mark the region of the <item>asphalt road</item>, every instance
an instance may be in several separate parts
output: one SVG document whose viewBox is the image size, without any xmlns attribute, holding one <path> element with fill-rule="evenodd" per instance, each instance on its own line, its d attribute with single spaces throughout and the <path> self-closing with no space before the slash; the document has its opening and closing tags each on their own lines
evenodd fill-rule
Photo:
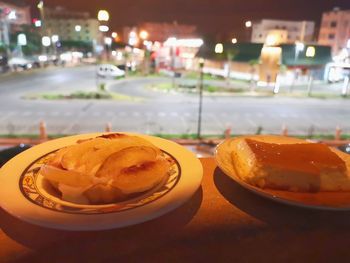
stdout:
<svg viewBox="0 0 350 263">
<path fill-rule="evenodd" d="M 78 100 L 49 101 L 45 100 L 26 100 L 22 97 L 29 94 L 44 92 L 59 92 L 63 93 L 80 90 L 94 90 L 96 86 L 95 69 L 92 65 L 74 68 L 50 69 L 42 71 L 19 73 L 15 75 L 0 77 L 0 134 L 37 134 L 40 120 L 45 120 L 49 134 L 67 134 L 103 131 L 107 122 L 111 122 L 113 130 L 138 132 L 151 134 L 164 133 L 171 134 L 196 133 L 198 116 L 198 94 L 167 93 L 144 87 L 155 83 L 162 83 L 170 80 L 166 78 L 131 78 L 110 83 L 110 90 L 140 99 L 136 101 Z M 202 134 L 222 134 L 227 127 L 231 127 L 234 134 L 255 133 L 261 126 L 263 133 L 280 133 L 283 124 L 287 125 L 290 134 L 306 134 L 311 130 L 315 133 L 334 133 L 335 128 L 338 124 L 346 133 L 350 133 L 350 100 L 340 99 L 330 99 L 326 100 L 310 98 L 285 98 L 281 97 L 265 98 L 221 96 L 205 95 L 203 101 Z"/>
</svg>

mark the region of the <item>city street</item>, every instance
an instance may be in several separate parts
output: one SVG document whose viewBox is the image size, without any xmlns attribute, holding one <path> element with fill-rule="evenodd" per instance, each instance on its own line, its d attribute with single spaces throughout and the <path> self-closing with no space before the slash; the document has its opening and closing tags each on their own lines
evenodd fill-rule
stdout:
<svg viewBox="0 0 350 263">
<path fill-rule="evenodd" d="M 46 122 L 48 133 L 53 134 L 68 134 L 103 131 L 109 121 L 112 125 L 113 130 L 138 132 L 152 134 L 184 134 L 197 133 L 198 103 L 199 99 L 197 94 L 185 94 L 174 92 L 165 92 L 152 90 L 146 86 L 156 83 L 163 83 L 172 80 L 164 77 L 134 78 L 118 80 L 109 83 L 109 89 L 114 92 L 138 98 L 137 100 L 25 100 L 22 96 L 43 92 L 68 93 L 79 90 L 90 91 L 96 90 L 95 66 L 84 66 L 73 68 L 64 68 L 18 73 L 0 77 L 0 134 L 37 134 L 40 120 Z M 287 125 L 290 134 L 306 135 L 312 128 L 314 134 L 333 134 L 337 125 L 341 127 L 345 133 L 350 133 L 350 115 L 349 100 L 343 99 L 331 99 L 268 97 L 264 98 L 210 95 L 205 95 L 203 102 L 203 117 L 202 130 L 203 134 L 222 134 L 226 128 L 231 127 L 233 134 L 254 133 L 261 128 L 263 133 L 280 133 L 283 124 Z"/>
</svg>

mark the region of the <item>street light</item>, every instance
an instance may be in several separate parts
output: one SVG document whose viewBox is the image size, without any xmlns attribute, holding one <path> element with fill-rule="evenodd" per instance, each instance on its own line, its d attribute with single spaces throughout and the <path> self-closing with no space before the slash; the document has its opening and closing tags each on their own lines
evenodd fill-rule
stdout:
<svg viewBox="0 0 350 263">
<path fill-rule="evenodd" d="M 42 45 L 45 47 L 49 47 L 51 45 L 51 41 L 50 37 L 46 36 L 43 36 L 42 39 Z"/>
<path fill-rule="evenodd" d="M 44 5 L 43 1 L 40 1 L 37 5 L 38 10 L 39 9 L 42 9 Z"/>
<path fill-rule="evenodd" d="M 111 36 L 113 37 L 111 38 L 117 38 L 118 36 L 119 35 L 115 32 L 112 32 Z"/>
<path fill-rule="evenodd" d="M 309 46 L 308 48 L 307 46 L 306 53 L 306 57 L 314 57 L 316 52 L 316 51 L 314 46 Z"/>
<path fill-rule="evenodd" d="M 23 46 L 27 45 L 27 41 L 26 36 L 24 33 L 19 33 L 21 34 L 18 34 L 17 38 L 17 42 L 19 46 Z"/>
<path fill-rule="evenodd" d="M 221 43 L 217 43 L 215 46 L 215 53 L 219 54 L 223 53 L 223 44 Z"/>
<path fill-rule="evenodd" d="M 57 35 L 52 35 L 51 37 L 51 41 L 54 43 L 58 42 L 59 40 L 59 36 Z"/>
<path fill-rule="evenodd" d="M 236 44 L 238 40 L 236 39 L 238 38 L 232 38 L 232 41 L 231 39 L 232 44 Z"/>
<path fill-rule="evenodd" d="M 197 135 L 197 139 L 200 139 L 201 137 L 201 133 L 202 115 L 202 111 L 203 93 L 203 72 L 204 62 L 205 62 L 203 58 L 200 58 L 199 60 L 200 74 L 199 91 L 199 105 L 198 120 Z"/>
<path fill-rule="evenodd" d="M 99 27 L 99 31 L 104 32 L 108 32 L 109 31 L 109 27 L 105 25 L 100 25 Z"/>
<path fill-rule="evenodd" d="M 137 44 L 138 40 L 137 35 L 135 31 L 131 31 L 129 34 L 129 38 L 128 41 L 129 45 L 134 46 Z"/>
<path fill-rule="evenodd" d="M 142 40 L 144 40 L 148 38 L 148 32 L 144 30 L 142 30 L 139 35 Z"/>
<path fill-rule="evenodd" d="M 248 20 L 248 21 L 245 22 L 245 27 L 248 28 L 252 27 L 252 22 Z"/>
<path fill-rule="evenodd" d="M 16 17 L 16 12 L 13 10 L 9 12 L 8 17 L 9 20 L 16 20 L 17 16 Z"/>
<path fill-rule="evenodd" d="M 76 32 L 80 32 L 81 30 L 81 26 L 79 25 L 75 25 L 75 30 Z"/>
<path fill-rule="evenodd" d="M 108 21 L 109 19 L 109 13 L 105 10 L 100 10 L 98 11 L 98 15 L 97 17 L 99 21 Z"/>
<path fill-rule="evenodd" d="M 104 39 L 104 43 L 109 46 L 111 46 L 112 42 L 112 38 L 108 37 L 105 37 Z"/>
</svg>

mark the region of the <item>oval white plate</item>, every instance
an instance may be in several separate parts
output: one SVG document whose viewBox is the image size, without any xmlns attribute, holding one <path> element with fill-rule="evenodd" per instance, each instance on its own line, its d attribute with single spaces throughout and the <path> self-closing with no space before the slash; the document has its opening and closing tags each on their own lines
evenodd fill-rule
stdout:
<svg viewBox="0 0 350 263">
<path fill-rule="evenodd" d="M 175 160 L 174 172 L 160 185 L 136 198 L 119 203 L 107 205 L 78 205 L 63 201 L 44 190 L 41 175 L 36 172 L 41 163 L 45 161 L 45 156 L 63 147 L 74 144 L 77 140 L 91 138 L 101 135 L 103 133 L 93 133 L 66 137 L 46 142 L 31 148 L 13 158 L 0 169 L 0 206 L 12 215 L 30 223 L 47 227 L 68 230 L 99 230 L 123 227 L 147 221 L 160 216 L 180 206 L 192 196 L 200 186 L 203 173 L 202 165 L 193 153 L 181 146 L 171 141 L 156 137 L 137 134 L 127 133 L 141 137 L 151 142 Z"/>
<path fill-rule="evenodd" d="M 224 141 L 216 147 L 215 154 L 215 159 L 217 164 L 222 171 L 243 187 L 252 192 L 258 195 L 280 203 L 306 208 L 325 210 L 350 211 L 350 192 L 327 192 L 307 193 L 283 191 L 268 189 L 262 189 L 247 183 L 240 179 L 236 174 L 231 159 L 230 144 L 234 138 Z M 298 139 L 287 137 L 289 138 L 284 138 L 284 141 L 288 140 L 292 143 L 300 142 L 301 143 L 306 141 Z M 347 157 L 344 153 L 334 150 L 338 154 Z M 274 140 L 278 139 L 278 136 L 269 136 Z M 258 135 L 255 139 L 259 139 Z"/>
</svg>

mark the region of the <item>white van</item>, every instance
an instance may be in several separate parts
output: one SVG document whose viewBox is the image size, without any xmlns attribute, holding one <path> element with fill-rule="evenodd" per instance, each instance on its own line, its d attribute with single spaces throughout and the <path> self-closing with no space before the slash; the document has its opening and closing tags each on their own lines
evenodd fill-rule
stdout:
<svg viewBox="0 0 350 263">
<path fill-rule="evenodd" d="M 125 76 L 125 71 L 120 69 L 117 67 L 113 65 L 109 64 L 100 64 L 102 65 L 98 65 L 97 74 L 99 77 L 108 78 L 112 78 L 121 77 Z"/>
</svg>

